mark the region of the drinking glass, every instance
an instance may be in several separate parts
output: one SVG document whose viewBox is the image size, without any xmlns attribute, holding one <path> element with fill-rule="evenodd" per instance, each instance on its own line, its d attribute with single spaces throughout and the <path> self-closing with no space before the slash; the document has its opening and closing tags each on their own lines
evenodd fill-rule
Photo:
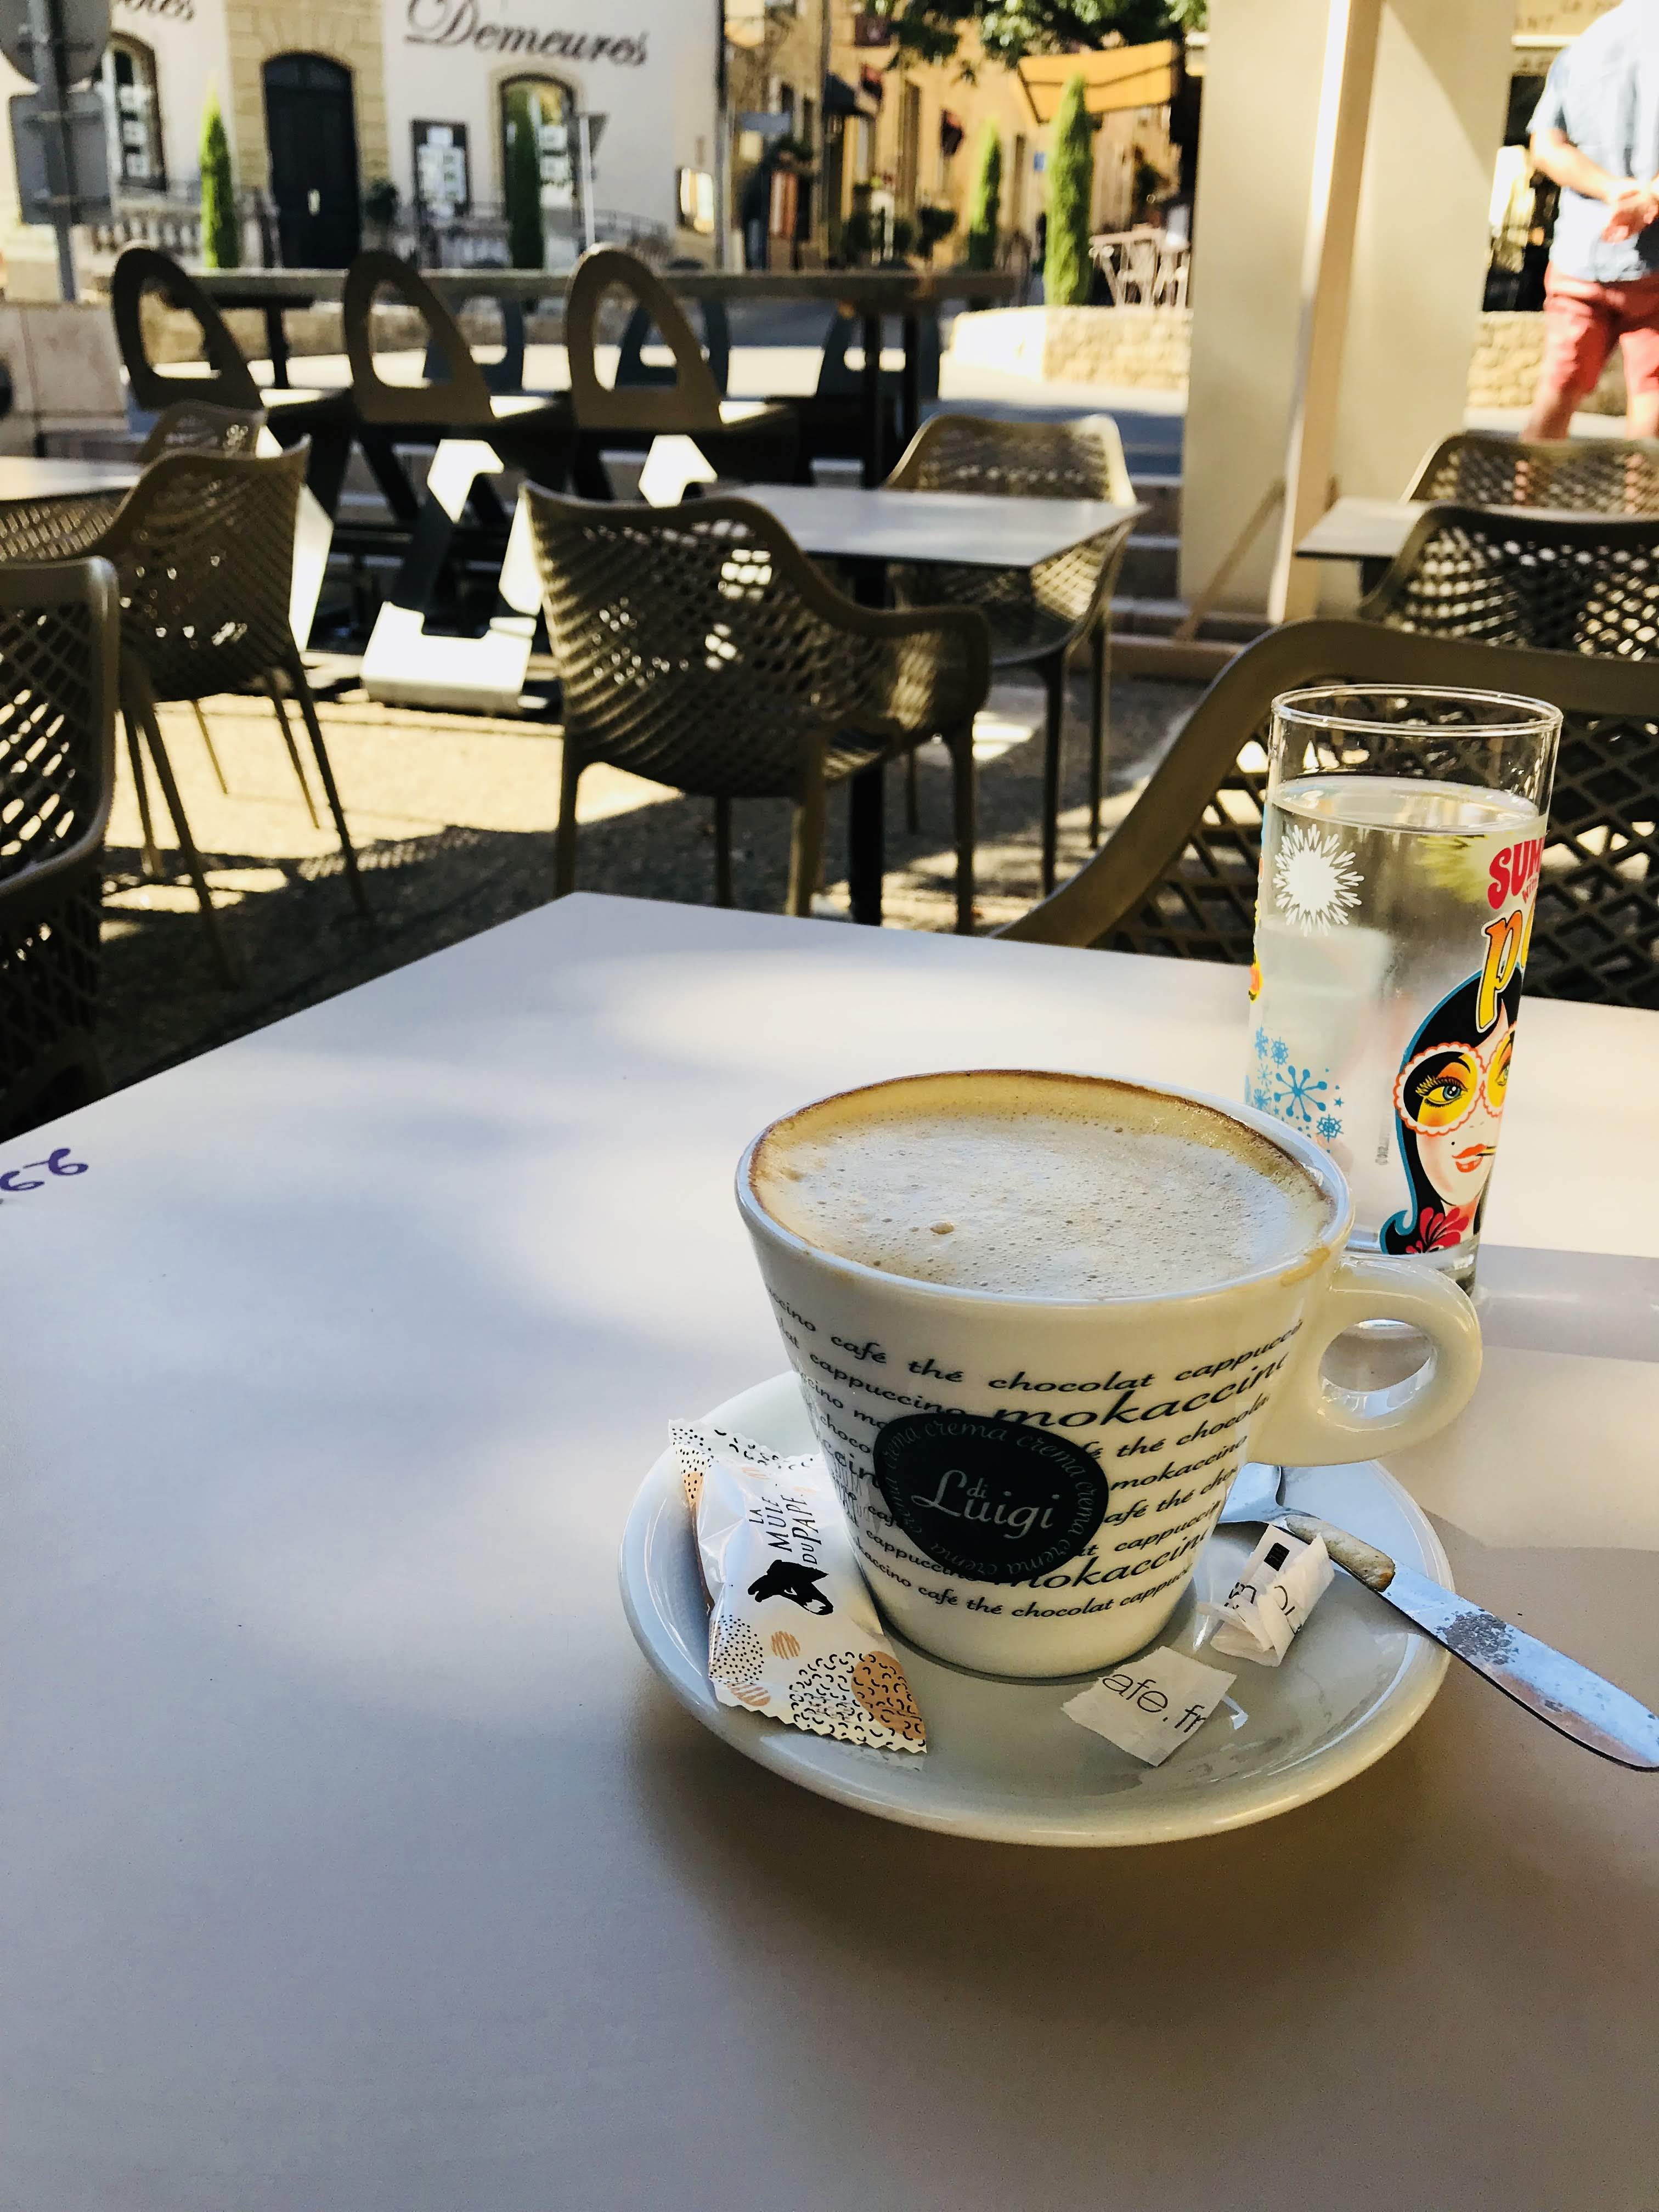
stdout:
<svg viewBox="0 0 1659 2212">
<path fill-rule="evenodd" d="M 1355 1199 L 1352 1249 L 1417 1256 L 1470 1289 L 1504 1109 L 1560 726 L 1560 710 L 1538 699 L 1474 690 L 1335 685 L 1286 693 L 1274 702 L 1261 854 L 1246 1102 L 1311 1136 L 1341 1167 Z"/>
</svg>

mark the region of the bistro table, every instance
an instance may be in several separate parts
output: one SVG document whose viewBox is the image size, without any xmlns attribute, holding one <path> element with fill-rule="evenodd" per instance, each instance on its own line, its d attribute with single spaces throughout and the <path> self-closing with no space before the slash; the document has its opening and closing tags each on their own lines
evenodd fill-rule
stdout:
<svg viewBox="0 0 1659 2212">
<path fill-rule="evenodd" d="M 860 598 L 881 605 L 884 568 L 891 562 L 943 562 L 999 568 L 1029 568 L 1147 512 L 1144 504 L 845 487 L 755 485 L 742 487 L 742 495 L 774 514 L 803 550 L 816 558 L 836 558 L 852 564 Z M 854 922 L 878 925 L 881 921 L 884 848 L 883 769 L 877 765 L 853 776 L 848 796 L 850 908 Z"/>
<path fill-rule="evenodd" d="M 1357 562 L 1364 591 L 1373 588 L 1404 544 L 1413 525 L 1430 502 L 1344 496 L 1338 499 L 1296 547 L 1298 556 L 1315 560 Z M 1552 508 L 1547 511 L 1553 520 L 1595 521 L 1609 519 L 1595 512 Z M 1487 512 L 1537 517 L 1539 507 L 1513 508 L 1500 507 L 1490 507 Z"/>
<path fill-rule="evenodd" d="M 1656 1784 L 1577 1750 L 1457 1667 L 1407 1742 L 1342 1790 L 1270 1822 L 1199 1842 L 1117 1852 L 1020 1850 L 890 1826 L 795 1790 L 698 1729 L 649 1675 L 623 1626 L 615 1559 L 628 1507 L 667 1429 L 785 1364 L 730 1191 L 739 1147 L 769 1116 L 836 1087 L 915 1069 L 999 1063 L 1127 1073 L 1237 1094 L 1248 1012 L 1242 970 L 578 896 L 515 921 L 0 1147 L 5 1480 L 0 1544 L 0 1945 L 4 2199 L 32 2212 L 811 2212 L 1360 2206 L 1636 2212 L 1654 2203 L 1652 1967 L 1659 1946 Z M 1472 1593 L 1659 1704 L 1659 1179 L 1642 1171 L 1659 1073 L 1659 1016 L 1529 1003 L 1483 1256 L 1489 1364 L 1473 1406 L 1440 1441 L 1397 1458 Z"/>
<path fill-rule="evenodd" d="M 98 493 L 125 492 L 137 482 L 140 471 L 137 465 L 106 463 L 80 459 L 0 456 L 0 504 L 83 497 Z"/>
</svg>

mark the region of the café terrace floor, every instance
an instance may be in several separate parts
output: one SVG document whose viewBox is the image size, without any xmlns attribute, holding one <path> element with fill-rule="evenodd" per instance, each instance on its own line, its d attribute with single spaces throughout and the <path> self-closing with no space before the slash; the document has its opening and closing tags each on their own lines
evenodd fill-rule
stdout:
<svg viewBox="0 0 1659 2212">
<path fill-rule="evenodd" d="M 549 899 L 558 799 L 560 741 L 556 724 L 379 707 L 359 695 L 320 706 L 325 732 L 374 908 L 372 927 L 359 921 L 346 894 L 331 825 L 312 776 L 324 830 L 312 829 L 268 704 L 251 697 L 210 701 L 206 711 L 230 793 L 221 793 L 189 709 L 162 709 L 163 726 L 187 811 L 245 980 L 234 990 L 218 984 L 187 881 L 143 882 L 137 806 L 123 757 L 106 849 L 106 979 L 102 1048 L 110 1082 L 118 1087 L 506 921 Z M 712 805 L 598 766 L 581 783 L 579 884 L 582 889 L 696 903 L 713 902 Z M 979 927 L 992 930 L 1037 896 L 1042 762 L 1040 689 L 1000 683 L 977 722 Z M 944 932 L 953 921 L 949 761 L 936 743 L 920 757 L 921 834 L 905 832 L 902 769 L 888 771 L 886 914 L 889 925 Z M 1107 822 L 1119 818 L 1198 696 L 1198 686 L 1122 680 L 1113 686 Z M 734 894 L 738 907 L 780 910 L 787 878 L 788 806 L 756 800 L 734 807 Z M 1086 675 L 1080 668 L 1072 684 L 1060 822 L 1061 875 L 1085 859 Z M 823 913 L 846 912 L 845 787 L 832 805 Z"/>
</svg>

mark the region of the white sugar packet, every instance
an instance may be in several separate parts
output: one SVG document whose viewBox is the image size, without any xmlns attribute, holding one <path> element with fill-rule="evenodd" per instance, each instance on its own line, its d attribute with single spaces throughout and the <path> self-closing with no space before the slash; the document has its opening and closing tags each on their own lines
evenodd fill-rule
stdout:
<svg viewBox="0 0 1659 2212">
<path fill-rule="evenodd" d="M 1277 1668 L 1334 1577 L 1334 1569 L 1322 1538 L 1305 1542 L 1283 1528 L 1269 1525 L 1223 1605 L 1204 1602 L 1198 1610 L 1218 1624 L 1206 1648 L 1219 1656 Z"/>
<path fill-rule="evenodd" d="M 1147 1765 L 1158 1765 L 1196 1734 L 1237 1678 L 1164 1646 L 1126 1662 L 1066 1703 L 1062 1710 L 1071 1717 Z"/>
<path fill-rule="evenodd" d="M 674 1425 L 670 1432 L 696 1530 L 699 1567 L 710 1605 L 708 1663 L 716 1698 L 815 1734 L 884 1750 L 925 1753 L 927 1732 L 902 1668 L 885 1637 L 855 1558 L 839 1498 L 817 1455 L 783 1458 L 753 1440 L 710 1425 Z"/>
</svg>

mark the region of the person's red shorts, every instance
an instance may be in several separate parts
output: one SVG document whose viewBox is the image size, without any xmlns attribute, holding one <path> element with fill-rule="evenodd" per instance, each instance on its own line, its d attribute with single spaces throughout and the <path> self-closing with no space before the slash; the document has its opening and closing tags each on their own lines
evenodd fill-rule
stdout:
<svg viewBox="0 0 1659 2212">
<path fill-rule="evenodd" d="M 1622 348 L 1627 392 L 1659 394 L 1659 275 L 1627 283 L 1605 284 L 1563 275 L 1552 265 L 1546 271 L 1545 344 L 1540 381 L 1548 390 L 1585 394 L 1595 386 L 1615 339 Z"/>
</svg>

